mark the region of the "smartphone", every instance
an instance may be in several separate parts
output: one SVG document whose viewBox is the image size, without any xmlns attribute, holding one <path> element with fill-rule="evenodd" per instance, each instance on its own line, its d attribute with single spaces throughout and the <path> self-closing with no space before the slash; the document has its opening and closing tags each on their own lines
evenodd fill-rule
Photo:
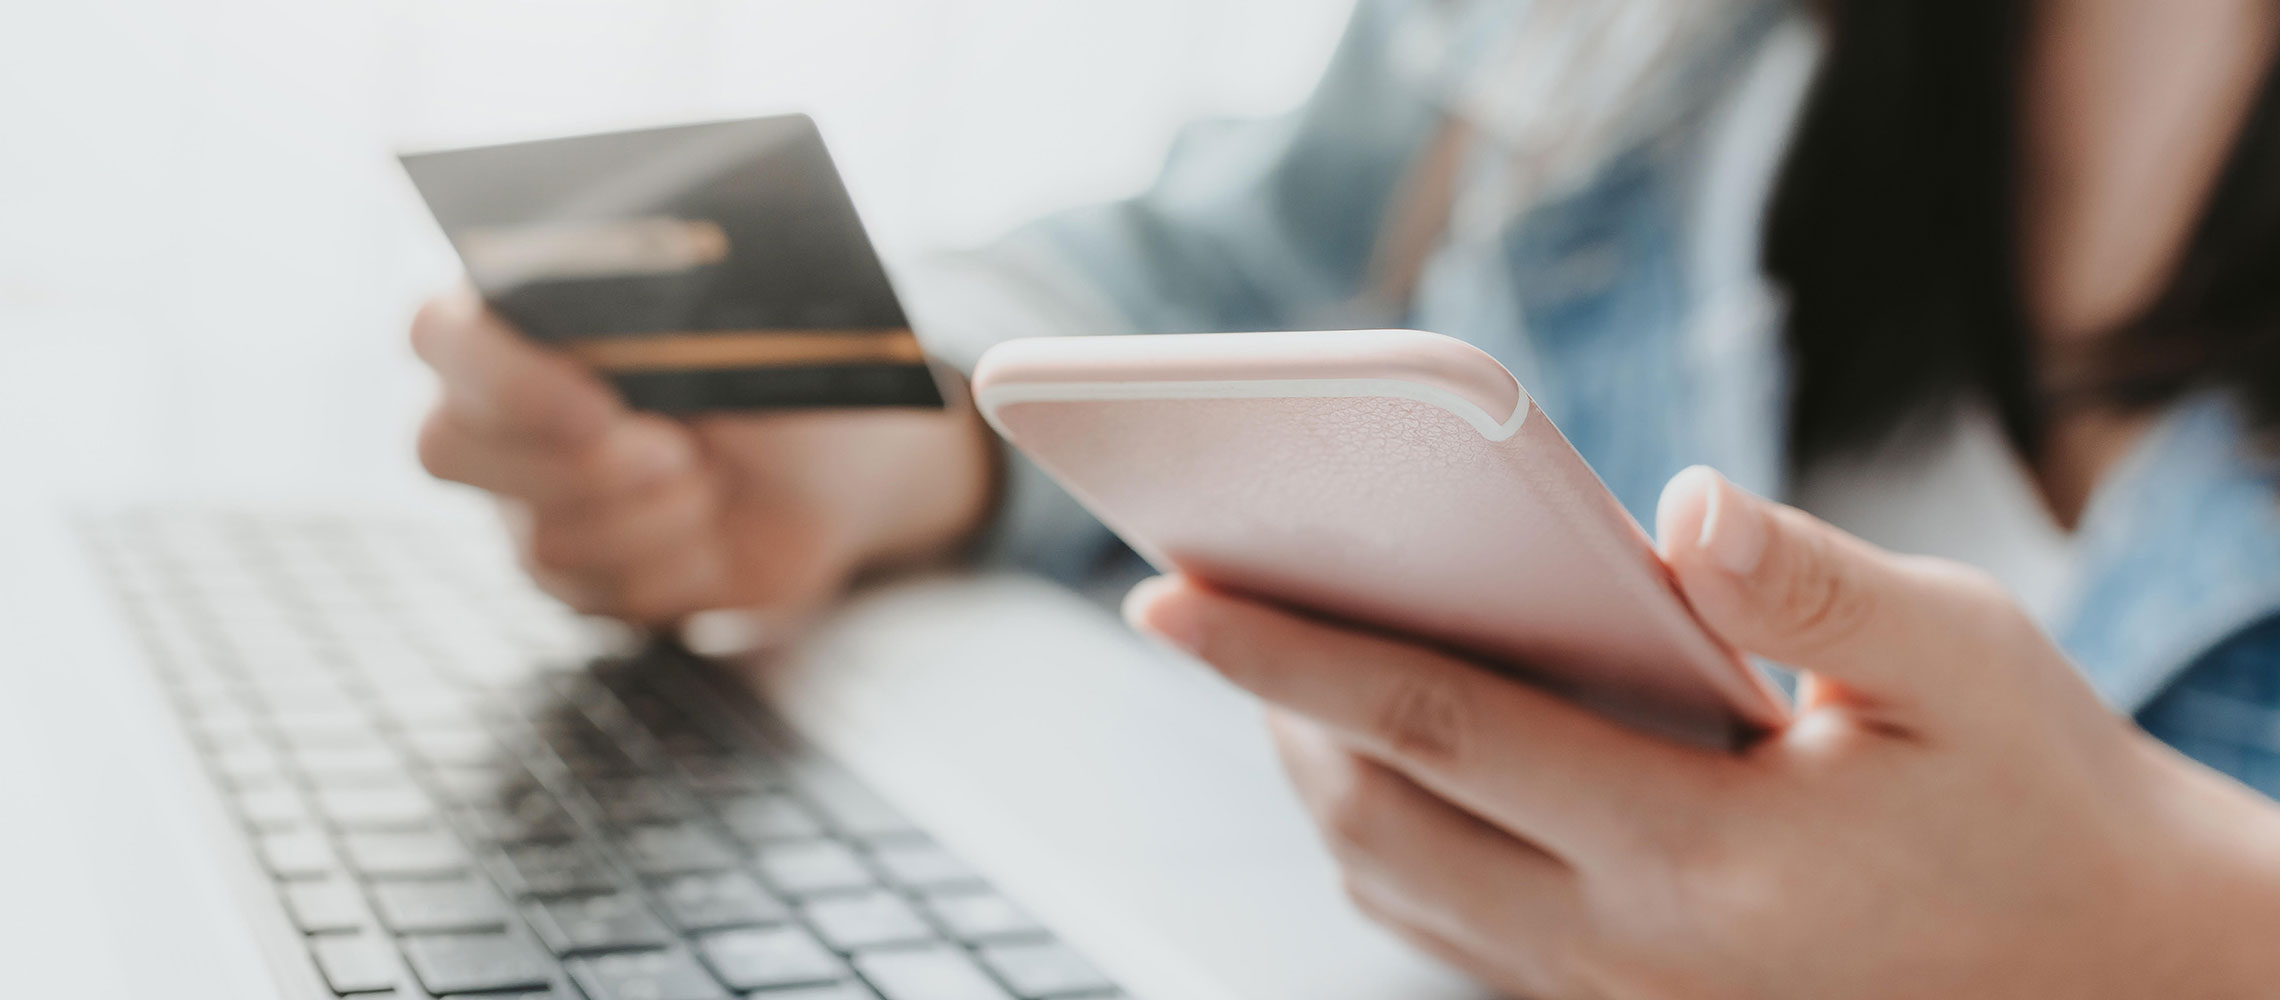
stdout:
<svg viewBox="0 0 2280 1000">
<path fill-rule="evenodd" d="M 974 399 L 988 422 L 1151 563 L 1218 589 L 1429 643 L 1510 673 L 1625 723 L 1693 744 L 1730 749 L 1779 724 L 1788 712 L 1778 689 L 1698 623 L 1642 530 L 1508 371 L 1487 354 L 1459 340 L 1414 330 L 1027 338 L 999 344 L 982 357 L 973 377 Z"/>
</svg>

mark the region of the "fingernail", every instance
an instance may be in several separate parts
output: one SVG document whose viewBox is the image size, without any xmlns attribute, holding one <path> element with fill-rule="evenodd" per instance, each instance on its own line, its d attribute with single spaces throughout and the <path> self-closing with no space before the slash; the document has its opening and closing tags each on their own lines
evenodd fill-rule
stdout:
<svg viewBox="0 0 2280 1000">
<path fill-rule="evenodd" d="M 761 649 L 766 643 L 766 632 L 757 614 L 743 609 L 713 609 L 694 613 L 680 624 L 678 632 L 684 646 L 700 655 L 717 658 L 737 657 Z"/>
<path fill-rule="evenodd" d="M 1722 476 L 1715 475 L 1698 541 L 1700 547 L 1729 572 L 1738 575 L 1750 575 L 1762 559 L 1768 540 L 1768 529 L 1765 512 L 1755 500 L 1735 487 Z"/>
<path fill-rule="evenodd" d="M 1160 576 L 1142 581 L 1130 590 L 1122 606 L 1123 617 L 1135 629 L 1158 637 L 1191 655 L 1198 655 L 1201 645 L 1201 622 L 1192 602 L 1164 598 L 1176 586 L 1171 578 Z"/>
<path fill-rule="evenodd" d="M 1658 499 L 1654 524 L 1657 553 L 1667 558 L 1671 551 L 1669 547 L 1675 541 L 1682 512 L 1691 509 L 1689 500 L 1698 495 L 1706 496 L 1715 491 L 1715 485 L 1694 486 L 1697 480 L 1716 480 L 1717 473 L 1705 465 L 1692 465 L 1680 471 L 1668 481 Z M 1698 540 L 1700 536 L 1700 526 L 1696 525 Z"/>
</svg>

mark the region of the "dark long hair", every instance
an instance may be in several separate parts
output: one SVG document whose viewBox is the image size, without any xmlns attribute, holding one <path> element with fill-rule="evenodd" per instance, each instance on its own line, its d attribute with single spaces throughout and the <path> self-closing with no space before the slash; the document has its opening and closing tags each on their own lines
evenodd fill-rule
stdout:
<svg viewBox="0 0 2280 1000">
<path fill-rule="evenodd" d="M 1878 441 L 1939 404 L 1974 391 L 1991 404 L 2012 443 L 2029 461 L 2038 456 L 2050 414 L 2075 405 L 2144 410 L 2206 386 L 2228 389 L 2245 403 L 2256 432 L 2280 431 L 2280 72 L 2269 71 L 2168 283 L 2148 309 L 2102 337 L 2092 357 L 2055 381 L 2036 357 L 2020 275 L 2020 88 L 2031 0 L 1837 0 L 1820 6 L 1831 46 L 1802 113 L 1770 207 L 1764 249 L 1766 270 L 1789 297 L 1787 343 L 1795 365 L 1790 446 L 1794 464 Z"/>
</svg>

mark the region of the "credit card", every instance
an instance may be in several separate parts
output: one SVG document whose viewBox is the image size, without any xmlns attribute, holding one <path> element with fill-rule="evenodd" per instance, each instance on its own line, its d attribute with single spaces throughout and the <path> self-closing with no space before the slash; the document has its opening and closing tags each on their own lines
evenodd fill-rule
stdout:
<svg viewBox="0 0 2280 1000">
<path fill-rule="evenodd" d="M 491 307 L 535 338 L 579 359 L 606 377 L 633 407 L 669 413 L 800 407 L 942 407 L 944 397 L 812 119 L 787 115 L 404 155 L 403 165 Z"/>
</svg>

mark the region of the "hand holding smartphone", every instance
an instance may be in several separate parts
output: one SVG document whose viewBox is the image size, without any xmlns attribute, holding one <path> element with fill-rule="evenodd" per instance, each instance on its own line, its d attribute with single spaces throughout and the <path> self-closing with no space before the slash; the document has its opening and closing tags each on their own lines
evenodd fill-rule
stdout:
<svg viewBox="0 0 2280 1000">
<path fill-rule="evenodd" d="M 1508 372 L 1478 348 L 1435 334 L 1393 330 L 1032 339 L 1003 343 L 983 356 L 972 381 L 976 403 L 987 420 L 1153 564 L 1228 591 L 1432 642 L 1506 670 L 1627 723 L 1695 744 L 1727 748 L 1781 722 L 1786 711 L 1778 691 L 1700 626 L 1677 593 L 1647 537 Z"/>
</svg>

